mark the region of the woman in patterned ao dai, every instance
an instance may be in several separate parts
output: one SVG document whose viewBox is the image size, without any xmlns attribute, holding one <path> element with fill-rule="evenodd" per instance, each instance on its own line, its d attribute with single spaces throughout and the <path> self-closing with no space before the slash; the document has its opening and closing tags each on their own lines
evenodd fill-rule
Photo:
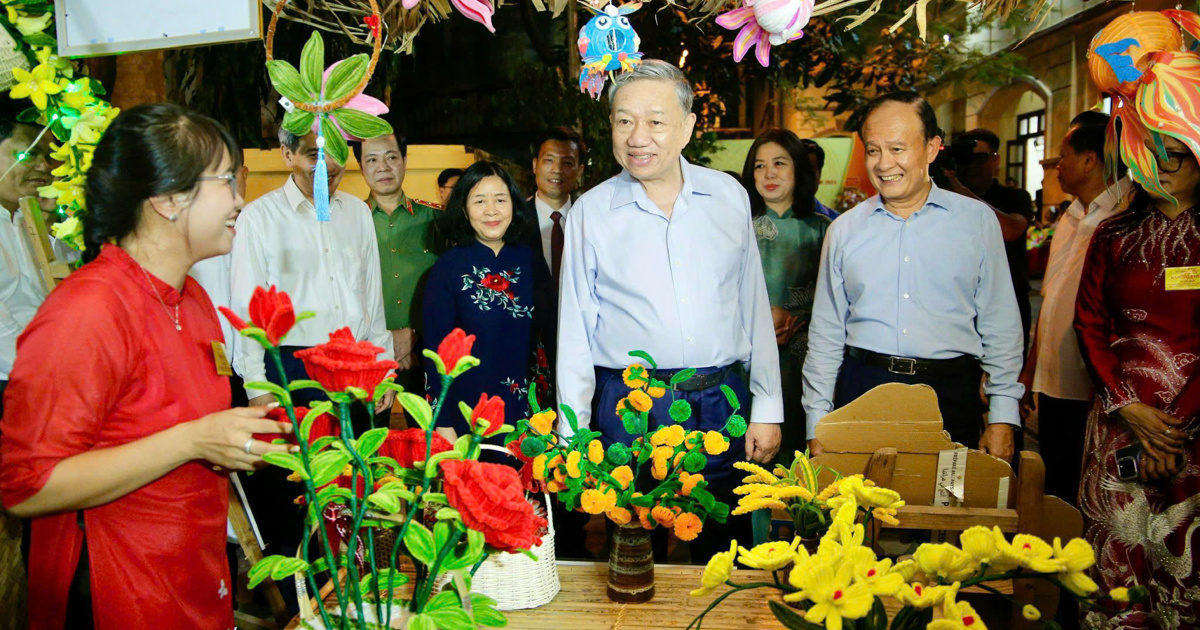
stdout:
<svg viewBox="0 0 1200 630">
<path fill-rule="evenodd" d="M 526 244 L 526 236 L 535 224 L 532 212 L 511 176 L 494 162 L 483 161 L 468 168 L 451 193 L 443 216 L 439 218 L 438 230 L 451 248 L 441 255 L 429 273 L 423 305 L 426 347 L 436 352 L 436 345 L 456 327 L 476 337 L 472 352 L 482 363 L 455 379 L 446 398 L 447 409 L 457 410 L 459 401 L 475 407 L 482 394 L 501 397 L 505 404 L 505 421 L 511 425 L 528 416 L 528 388 L 535 383 L 540 397 L 548 392 L 550 382 L 546 355 L 539 343 L 548 333 L 554 313 L 550 300 L 550 272 L 541 251 Z M 451 441 L 469 430 L 461 414 L 453 411 L 440 414 L 438 430 Z M 441 381 L 431 361 L 426 358 L 426 391 L 435 401 L 441 391 Z"/>
<path fill-rule="evenodd" d="M 1079 504 L 1087 521 L 1086 535 L 1098 554 L 1094 576 L 1102 589 L 1140 585 L 1149 588 L 1149 600 L 1112 617 L 1094 611 L 1085 618 L 1085 628 L 1200 628 L 1200 584 L 1196 533 L 1200 526 L 1200 451 L 1195 440 L 1200 424 L 1200 326 L 1200 285 L 1195 280 L 1200 265 L 1200 164 L 1181 142 L 1163 135 L 1168 157 L 1159 159 L 1160 183 L 1178 201 L 1154 197 L 1139 186 L 1127 210 L 1099 225 L 1084 264 L 1077 302 L 1075 326 L 1097 395 L 1088 424 Z M 1135 444 L 1141 444 L 1140 479 L 1124 481 L 1117 478 L 1116 450 Z"/>
</svg>

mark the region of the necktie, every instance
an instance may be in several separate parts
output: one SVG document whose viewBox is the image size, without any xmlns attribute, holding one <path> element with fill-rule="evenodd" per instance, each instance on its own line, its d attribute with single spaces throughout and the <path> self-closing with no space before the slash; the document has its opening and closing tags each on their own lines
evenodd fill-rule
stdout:
<svg viewBox="0 0 1200 630">
<path fill-rule="evenodd" d="M 562 225 L 563 214 L 558 211 L 554 211 L 551 215 L 553 225 L 551 235 L 551 269 L 556 287 L 558 283 L 564 244 L 564 233 Z"/>
</svg>

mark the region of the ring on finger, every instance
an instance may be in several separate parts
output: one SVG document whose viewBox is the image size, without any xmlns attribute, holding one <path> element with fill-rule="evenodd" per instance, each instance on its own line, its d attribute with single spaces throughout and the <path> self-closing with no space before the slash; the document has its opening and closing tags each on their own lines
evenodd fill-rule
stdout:
<svg viewBox="0 0 1200 630">
<path fill-rule="evenodd" d="M 247 440 L 243 447 L 244 452 L 249 455 L 252 455 L 252 446 L 255 441 L 254 437 Z"/>
</svg>

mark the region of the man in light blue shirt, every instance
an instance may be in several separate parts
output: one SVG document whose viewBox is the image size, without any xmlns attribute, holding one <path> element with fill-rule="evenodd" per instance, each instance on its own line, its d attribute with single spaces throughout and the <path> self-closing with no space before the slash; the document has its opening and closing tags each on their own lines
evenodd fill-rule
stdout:
<svg viewBox="0 0 1200 630">
<path fill-rule="evenodd" d="M 630 441 L 615 411 L 617 402 L 630 392 L 621 380 L 621 369 L 633 361 L 629 351 L 646 350 L 658 362 L 660 379 L 682 368 L 698 368 L 697 375 L 679 385 L 676 392 L 656 401 L 651 413 L 652 426 L 673 423 L 667 413 L 672 397 L 690 402 L 693 417 L 683 424 L 686 430 L 721 429 L 732 412 L 719 387 L 726 384 L 737 393 L 745 415 L 753 397 L 748 432 L 723 455 L 710 457 L 705 476 L 717 498 L 730 502 L 737 478 L 730 464 L 744 456 L 760 462 L 770 461 L 778 449 L 783 410 L 776 340 L 746 193 L 735 178 L 688 163 L 680 154 L 693 134 L 692 89 L 680 70 L 660 60 L 646 60 L 634 71 L 618 76 L 609 90 L 614 155 L 625 170 L 578 198 L 567 218 L 561 276 L 557 371 L 559 402 L 574 409 L 581 424 L 602 432 L 604 442 Z M 749 366 L 749 387 L 742 371 Z"/>
<path fill-rule="evenodd" d="M 810 450 L 822 451 L 813 428 L 825 415 L 883 382 L 924 383 L 936 389 L 945 427 L 954 440 L 1007 460 L 1013 455 L 1014 428 L 1021 426 L 1018 403 L 1024 391 L 1018 380 L 1022 359 L 1021 322 L 1008 270 L 1000 226 L 993 211 L 984 203 L 935 187 L 927 171 L 941 147 L 933 109 L 914 92 L 883 95 L 870 104 L 859 133 L 865 145 L 867 171 L 879 194 L 843 214 L 830 228 L 824 245 L 809 336 L 809 353 L 805 361 L 803 406 L 807 414 Z M 989 398 L 988 427 L 983 430 L 983 409 L 978 393 L 981 371 L 987 375 L 984 390 Z"/>
</svg>

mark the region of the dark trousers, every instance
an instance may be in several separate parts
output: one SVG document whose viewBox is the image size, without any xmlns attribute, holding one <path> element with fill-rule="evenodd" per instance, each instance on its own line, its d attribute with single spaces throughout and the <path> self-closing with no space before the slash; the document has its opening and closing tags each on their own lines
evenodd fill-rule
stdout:
<svg viewBox="0 0 1200 630">
<path fill-rule="evenodd" d="M 1045 466 L 1045 489 L 1047 494 L 1056 496 L 1077 507 L 1087 419 L 1089 407 L 1087 401 L 1072 400 L 1056 398 L 1038 393 L 1039 444 L 1043 453 L 1053 453 L 1052 457 L 1043 458 Z"/>
<path fill-rule="evenodd" d="M 909 375 L 895 374 L 883 368 L 868 365 L 848 354 L 844 358 L 835 393 L 835 409 L 844 406 L 876 386 L 888 383 L 921 384 L 928 385 L 935 390 L 944 427 L 953 440 L 969 448 L 977 448 L 982 432 L 984 410 L 979 391 L 982 372 L 978 365 L 959 374 L 945 376 Z"/>
<path fill-rule="evenodd" d="M 667 396 L 655 400 L 649 415 L 651 431 L 661 426 L 676 423 L 670 418 L 669 409 L 674 400 L 685 400 L 692 406 L 692 416 L 681 425 L 687 431 L 722 430 L 733 411 L 720 387 L 716 386 L 692 392 L 669 391 Z M 601 441 L 606 445 L 618 441 L 629 444 L 634 437 L 626 433 L 621 420 L 615 413 L 617 403 L 631 391 L 624 384 L 619 370 L 597 368 L 595 393 L 592 408 L 592 429 L 602 433 Z M 723 525 L 708 518 L 700 535 L 689 543 L 693 562 L 705 563 L 714 553 L 728 550 L 730 540 L 736 539 L 745 544 L 753 539 L 750 515 L 732 516 Z M 717 456 L 708 456 L 708 464 L 703 473 L 709 489 L 717 500 L 728 504 L 731 510 L 736 507 L 737 497 L 732 491 L 743 475 L 732 467 L 733 462 L 745 460 L 745 437 L 732 439 L 727 452 Z M 723 384 L 731 388 L 742 406 L 738 413 L 748 420 L 750 397 L 744 371 L 737 367 L 728 370 Z M 666 531 L 659 527 L 653 540 L 657 561 L 666 561 Z M 658 482 L 647 474 L 637 482 L 652 487 Z M 698 375 L 710 374 L 727 368 L 702 368 L 697 370 Z"/>
</svg>

